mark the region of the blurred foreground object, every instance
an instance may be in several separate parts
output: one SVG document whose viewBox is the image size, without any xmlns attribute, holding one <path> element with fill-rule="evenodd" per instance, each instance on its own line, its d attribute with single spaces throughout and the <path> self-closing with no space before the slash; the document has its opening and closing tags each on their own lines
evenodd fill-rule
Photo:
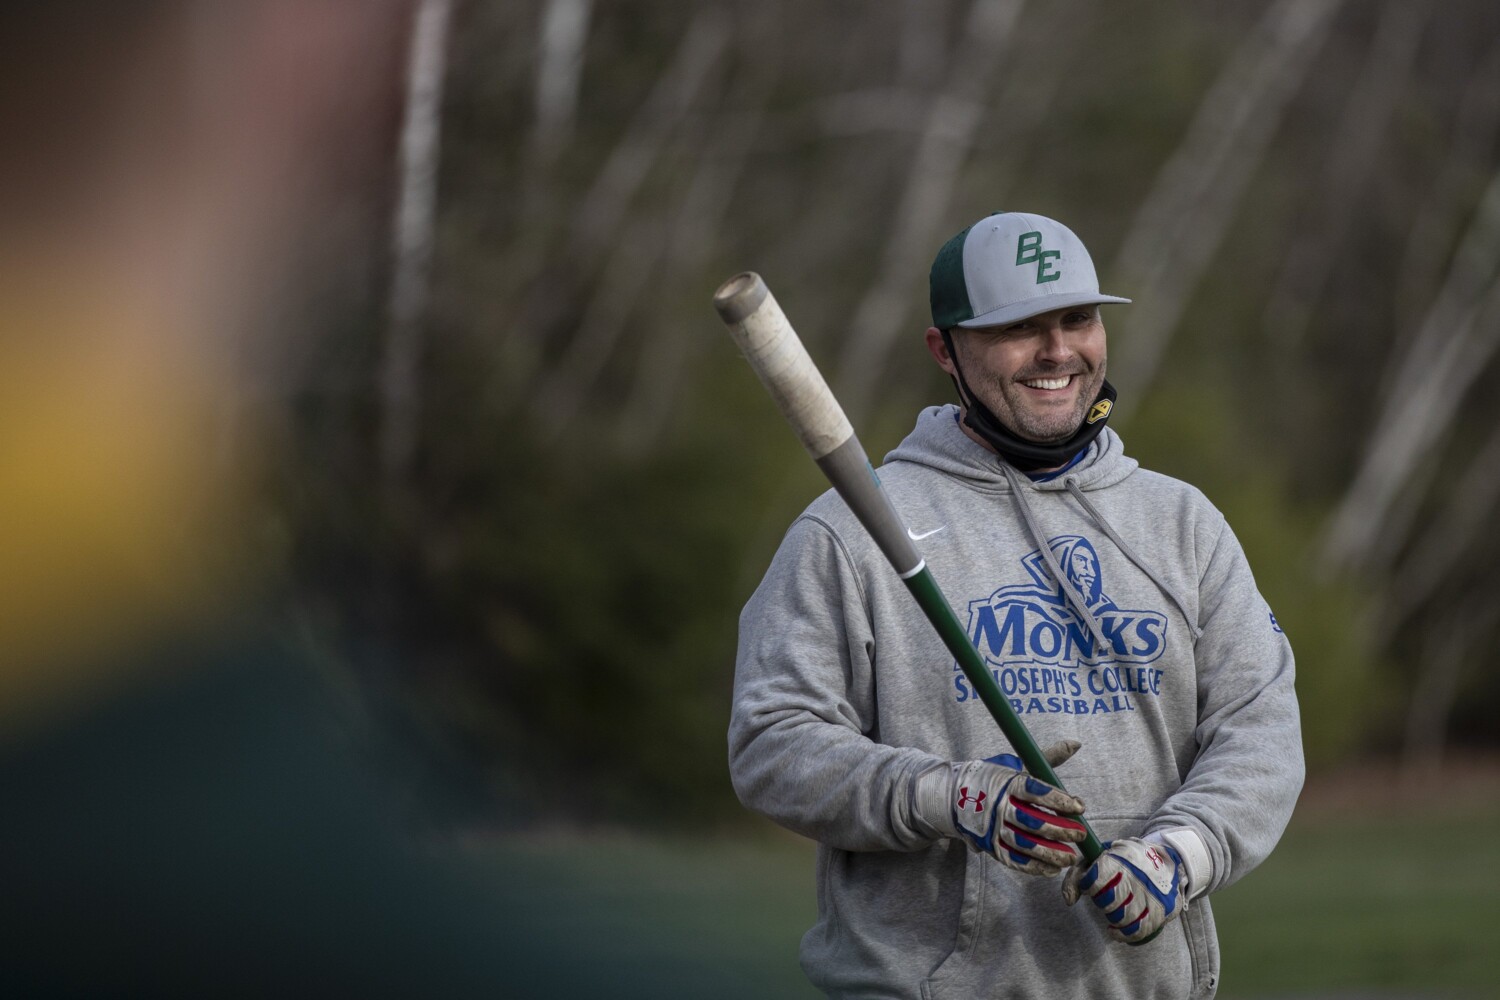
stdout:
<svg viewBox="0 0 1500 1000">
<path fill-rule="evenodd" d="M 363 158 L 387 156 L 410 6 L 401 3 L 319 4 L 263 2 L 29 5 L 0 15 L 0 124 L 9 139 L 0 170 L 0 667 L 0 994 L 7 996 L 596 996 L 725 995 L 719 973 L 678 952 L 678 938 L 605 904 L 550 926 L 535 921 L 536 902 L 553 894 L 513 861 L 438 851 L 414 841 L 398 778 L 412 762 L 315 669 L 283 585 L 276 515 L 256 489 L 276 442 L 255 395 L 269 355 L 285 348 L 298 297 L 347 252 L 369 256 L 345 231 L 320 225 L 347 208 L 346 178 L 380 176 Z"/>
<path fill-rule="evenodd" d="M 211 392 L 200 361 L 179 351 L 162 358 L 136 330 L 153 322 L 124 301 L 66 302 L 61 287 L 52 301 L 18 317 L 16 299 L 8 297 L 0 340 L 0 473 L 0 618 L 0 707 L 9 726 L 24 714 L 82 695 L 95 680 L 75 673 L 103 652 L 124 649 L 153 632 L 180 626 L 211 612 L 235 585 L 236 567 L 224 564 L 216 547 L 227 541 L 214 530 L 235 518 L 232 471 L 213 467 L 209 440 Z"/>
<path fill-rule="evenodd" d="M 0 126 L 9 139 L 0 163 L 0 539 L 0 661 L 0 717 L 13 722 L 105 692 L 112 682 L 75 673 L 88 663 L 96 670 L 172 632 L 192 628 L 247 597 L 279 555 L 247 529 L 266 433 L 260 389 L 298 298 L 318 284 L 309 258 L 336 249 L 341 230 L 316 226 L 344 204 L 331 193 L 363 163 L 382 154 L 382 118 L 395 72 L 402 4 L 308 6 L 264 0 L 240 4 L 180 3 L 23 5 L 0 14 Z"/>
</svg>

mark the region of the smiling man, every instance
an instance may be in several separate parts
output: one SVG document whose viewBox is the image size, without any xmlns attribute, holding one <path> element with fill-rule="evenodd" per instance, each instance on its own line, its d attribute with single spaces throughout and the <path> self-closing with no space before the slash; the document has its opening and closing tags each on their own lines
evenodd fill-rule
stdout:
<svg viewBox="0 0 1500 1000">
<path fill-rule="evenodd" d="M 942 369 L 955 379 L 964 411 L 963 427 L 969 436 L 1024 471 L 1044 470 L 1047 462 L 1076 459 L 1104 426 L 1116 395 L 1105 379 L 1106 337 L 1098 305 L 1131 301 L 1100 293 L 1092 261 L 1080 240 L 1063 225 L 1041 216 L 1007 213 L 988 217 L 949 240 L 938 253 L 930 278 L 934 325 L 926 333 L 927 348 Z M 980 382 L 977 394 L 969 376 Z M 1005 266 L 1013 249 L 1014 265 Z"/>
<path fill-rule="evenodd" d="M 1042 215 L 1003 213 L 987 217 L 947 241 L 933 261 L 927 351 L 955 383 L 960 404 L 928 407 L 878 474 L 1003 692 L 1067 783 L 1067 792 L 1026 775 L 961 673 L 855 517 L 831 490 L 796 519 L 741 618 L 729 758 L 735 788 L 746 805 L 818 842 L 819 920 L 802 940 L 802 965 L 815 984 L 834 997 L 1210 997 L 1218 989 L 1218 947 L 1208 896 L 1264 860 L 1285 827 L 1304 777 L 1292 654 L 1224 517 L 1192 486 L 1139 468 L 1107 423 L 1114 405 L 1101 306 L 1130 300 L 1101 293 L 1090 255 L 1072 230 Z M 1093 864 L 1080 864 L 1084 812 L 1107 848 Z"/>
</svg>

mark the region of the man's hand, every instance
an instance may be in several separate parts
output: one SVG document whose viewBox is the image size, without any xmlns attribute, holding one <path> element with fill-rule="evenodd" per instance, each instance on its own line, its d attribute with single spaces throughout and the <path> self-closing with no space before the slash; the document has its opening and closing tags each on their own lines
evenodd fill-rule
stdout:
<svg viewBox="0 0 1500 1000">
<path fill-rule="evenodd" d="M 937 767 L 918 778 L 916 810 L 939 834 L 963 839 L 973 850 L 989 854 L 1016 871 L 1050 877 L 1081 860 L 1078 843 L 1085 839 L 1086 829 L 1076 818 L 1084 812 L 1083 801 L 1024 772 L 1020 759 L 1004 753 L 989 759 L 952 763 L 945 771 Z M 1072 740 L 1057 743 L 1043 751 L 1050 766 L 1059 766 L 1077 751 L 1081 744 Z"/>
<path fill-rule="evenodd" d="M 1179 854 L 1170 846 L 1129 838 L 1111 842 L 1091 866 L 1077 866 L 1069 871 L 1062 887 L 1064 899 L 1070 906 L 1086 893 L 1103 914 L 1111 937 L 1129 944 L 1142 944 L 1156 936 L 1163 926 L 1188 907 L 1188 896 L 1183 881 L 1183 866 Z"/>
</svg>

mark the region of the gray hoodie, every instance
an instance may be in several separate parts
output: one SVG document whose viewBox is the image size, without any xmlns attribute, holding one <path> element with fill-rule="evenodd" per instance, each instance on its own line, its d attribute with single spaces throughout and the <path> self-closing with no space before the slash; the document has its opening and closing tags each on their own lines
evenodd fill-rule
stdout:
<svg viewBox="0 0 1500 1000">
<path fill-rule="evenodd" d="M 802 941 L 801 962 L 812 982 L 834 997 L 1161 997 L 1211 997 L 1218 984 L 1218 948 L 1207 894 L 1236 880 L 1266 857 L 1285 828 L 1304 776 L 1292 654 L 1223 515 L 1190 485 L 1138 468 L 1112 430 L 1102 433 L 1079 463 L 1054 480 L 1033 484 L 961 432 L 956 406 L 929 407 L 878 475 L 958 616 L 1039 744 L 1078 738 L 1083 749 L 1058 771 L 1101 839 L 1165 833 L 1200 843 L 1188 910 L 1152 942 L 1136 948 L 1110 942 L 1092 905 L 1064 906 L 1059 881 L 1014 873 L 956 840 L 941 839 L 912 811 L 916 777 L 938 763 L 986 757 L 1009 749 L 995 723 L 877 548 L 836 493 L 822 495 L 794 522 L 741 618 L 729 747 L 732 782 L 745 805 L 818 842 L 818 921 Z"/>
</svg>

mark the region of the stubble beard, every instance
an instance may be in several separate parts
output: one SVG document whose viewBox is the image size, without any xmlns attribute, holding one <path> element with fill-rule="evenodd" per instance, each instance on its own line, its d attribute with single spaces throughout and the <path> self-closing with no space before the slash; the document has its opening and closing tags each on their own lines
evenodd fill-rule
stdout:
<svg viewBox="0 0 1500 1000">
<path fill-rule="evenodd" d="M 1025 404 L 1024 395 L 1028 390 L 1017 380 L 1006 381 L 997 377 L 987 378 L 987 384 L 977 392 L 1004 426 L 1022 438 L 1040 444 L 1056 444 L 1067 440 L 1077 432 L 1101 389 L 1105 376 L 1106 363 L 1102 359 L 1097 369 L 1072 373 L 1079 391 L 1073 411 L 1062 415 L 1049 411 L 1036 411 Z M 1049 373 L 1031 373 L 1027 378 L 1054 377 Z"/>
</svg>

